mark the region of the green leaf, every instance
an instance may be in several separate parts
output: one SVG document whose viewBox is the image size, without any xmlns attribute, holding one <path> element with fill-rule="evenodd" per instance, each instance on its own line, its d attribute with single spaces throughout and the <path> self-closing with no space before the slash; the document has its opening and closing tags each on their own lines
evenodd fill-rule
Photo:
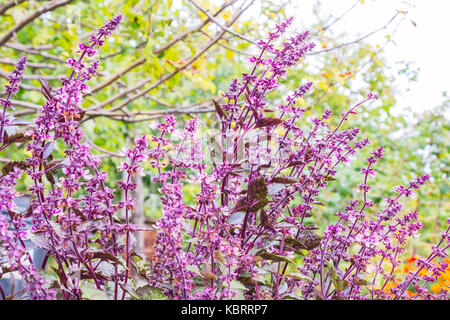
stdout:
<svg viewBox="0 0 450 320">
<path fill-rule="evenodd" d="M 139 298 L 141 300 L 166 300 L 167 298 L 162 292 L 162 291 L 156 288 L 149 285 L 136 289 L 135 293 Z"/>
<path fill-rule="evenodd" d="M 335 269 L 332 261 L 330 260 L 327 261 L 327 265 L 326 267 L 331 276 L 332 281 L 335 287 L 337 292 L 341 292 L 343 290 L 345 283 L 339 279 L 339 277 Z"/>
<path fill-rule="evenodd" d="M 240 282 L 236 280 L 232 280 L 230 284 L 230 289 L 237 290 L 248 290 L 248 289 L 245 285 Z M 227 287 L 227 285 L 223 285 L 226 287 Z"/>
<path fill-rule="evenodd" d="M 281 297 L 282 300 L 302 300 L 301 298 L 294 294 L 290 293 L 288 294 L 286 294 Z"/>
<path fill-rule="evenodd" d="M 107 294 L 103 291 L 96 288 L 92 283 L 85 281 L 83 281 L 80 285 L 81 293 L 82 291 L 82 296 L 84 299 L 91 300 L 109 300 L 109 298 Z"/>
<path fill-rule="evenodd" d="M 187 270 L 192 272 L 196 274 L 201 277 L 203 277 L 203 276 L 198 267 L 196 266 L 191 265 L 187 265 L 186 268 Z"/>
</svg>

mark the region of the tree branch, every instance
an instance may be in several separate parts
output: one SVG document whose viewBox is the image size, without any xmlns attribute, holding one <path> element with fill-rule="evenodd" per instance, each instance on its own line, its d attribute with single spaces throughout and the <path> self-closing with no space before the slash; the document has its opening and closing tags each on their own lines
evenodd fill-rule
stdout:
<svg viewBox="0 0 450 320">
<path fill-rule="evenodd" d="M 315 55 L 336 50 L 343 47 L 358 43 L 359 42 L 382 30 L 387 28 L 395 19 L 402 12 L 398 11 L 397 12 L 385 25 L 380 28 L 373 31 L 355 40 L 330 48 L 314 52 L 308 53 L 306 54 L 309 55 Z"/>
<path fill-rule="evenodd" d="M 1 5 L 0 6 L 0 15 L 4 15 L 6 12 L 8 10 L 13 7 L 26 1 L 27 0 L 15 0 L 8 2 Z"/>
<path fill-rule="evenodd" d="M 23 75 L 23 80 L 39 80 L 39 78 L 41 78 L 45 80 L 58 80 L 63 77 L 61 76 L 43 75 Z M 4 71 L 1 68 L 0 71 L 0 77 L 7 79 L 9 79 L 9 73 Z"/>
<path fill-rule="evenodd" d="M 345 15 L 346 15 L 358 5 L 361 1 L 359 0 L 357 0 L 350 8 L 345 11 L 342 15 L 337 18 L 336 18 L 329 24 L 322 28 L 322 31 L 324 31 L 326 30 L 339 21 L 343 19 Z"/>
<path fill-rule="evenodd" d="M 4 46 L 15 50 L 30 54 L 38 55 L 43 57 L 49 59 L 56 61 L 60 63 L 66 63 L 64 60 L 56 56 L 49 54 L 45 52 L 42 52 L 38 50 L 31 49 L 19 43 L 6 43 Z"/>
<path fill-rule="evenodd" d="M 142 116 L 151 116 L 151 119 L 159 118 L 168 114 L 187 114 L 206 113 L 215 111 L 215 108 L 206 108 L 211 105 L 210 100 L 181 107 L 170 105 L 152 98 L 158 103 L 167 107 L 167 109 L 159 110 L 143 110 L 130 112 L 118 111 L 111 111 L 107 110 L 101 111 L 86 111 L 86 116 L 82 121 L 82 123 L 97 117 L 109 117 L 113 119 L 122 118 L 133 119 L 133 117 Z M 27 110 L 14 111 L 12 114 L 15 117 L 31 114 L 41 110 L 42 106 L 37 104 L 19 100 L 12 100 L 13 106 L 26 108 Z M 221 97 L 216 101 L 220 101 L 223 98 Z M 142 118 L 138 121 L 143 121 Z"/>
<path fill-rule="evenodd" d="M 252 54 L 243 51 L 235 48 L 233 48 L 224 44 L 219 41 L 218 40 L 217 45 L 218 45 L 226 49 L 237 53 L 240 54 L 248 56 L 252 56 Z M 206 36 L 207 37 L 211 39 L 213 39 L 209 34 L 201 30 L 200 32 Z M 221 39 L 221 40 L 225 40 L 226 41 L 225 39 Z"/>
<path fill-rule="evenodd" d="M 52 11 L 59 7 L 66 5 L 72 2 L 74 0 L 61 0 L 59 1 L 52 1 L 44 5 L 35 11 L 18 23 L 12 28 L 5 33 L 0 39 L 0 46 L 4 45 L 5 43 L 13 37 L 13 35 L 19 31 L 34 20 L 41 16 L 43 14 L 47 12 Z"/>
<path fill-rule="evenodd" d="M 250 39 L 249 39 L 242 35 L 230 29 L 226 26 L 224 26 L 220 23 L 212 16 L 208 13 L 208 11 L 203 8 L 193 0 L 189 0 L 195 7 L 201 11 L 211 20 L 218 26 L 223 30 L 241 39 L 251 43 L 255 45 L 257 45 L 258 44 L 254 41 Z"/>
<path fill-rule="evenodd" d="M 12 104 L 13 102 L 13 106 L 15 106 L 24 107 L 28 109 L 34 110 L 34 111 L 26 113 L 26 114 L 33 113 L 36 111 L 40 110 L 43 107 L 40 105 L 24 101 L 18 100 L 11 100 Z"/>
<path fill-rule="evenodd" d="M 11 45 L 21 46 L 26 49 L 34 51 L 39 51 L 50 50 L 55 48 L 55 45 L 51 44 L 45 44 L 33 46 L 34 45 L 27 45 L 21 44 L 17 42 L 13 42 L 15 43 L 11 43 Z"/>
<path fill-rule="evenodd" d="M 94 143 L 88 138 L 87 134 L 83 134 L 85 135 L 83 136 L 87 143 L 89 145 L 94 149 L 103 153 L 107 154 L 111 156 L 118 157 L 124 157 L 124 155 L 119 153 L 113 152 L 102 148 L 98 146 Z"/>
<path fill-rule="evenodd" d="M 111 77 L 100 84 L 96 86 L 90 90 L 90 94 L 92 94 L 100 90 L 109 85 L 120 78 L 122 76 L 130 71 L 134 68 L 146 62 L 146 57 L 141 57 L 141 58 L 133 62 L 129 65 L 123 70 L 117 73 Z"/>
<path fill-rule="evenodd" d="M 150 115 L 159 117 L 163 115 L 172 114 L 181 114 L 202 113 L 211 112 L 215 110 L 214 108 L 208 108 L 206 109 L 204 108 L 212 104 L 210 101 L 206 102 L 200 103 L 191 107 L 190 106 L 186 107 L 181 107 L 168 109 L 158 110 L 141 110 L 130 112 L 123 112 L 105 110 L 103 111 L 87 111 L 86 114 L 93 117 L 103 116 L 110 117 L 121 117 L 125 116 L 129 118 L 134 117 L 141 115 Z"/>
<path fill-rule="evenodd" d="M 122 108 L 131 102 L 143 96 L 154 89 L 158 87 L 163 83 L 188 67 L 200 57 L 212 46 L 222 38 L 226 31 L 222 29 L 215 37 L 204 46 L 192 57 L 182 66 L 177 68 L 170 73 L 165 75 L 151 85 L 149 88 L 139 91 L 116 106 L 109 109 L 109 111 L 113 111 L 118 110 Z M 99 104 L 95 106 L 88 109 L 89 110 L 98 110 L 103 108 L 106 106 L 112 104 L 116 100 L 126 95 L 139 89 L 148 83 L 152 80 L 152 78 L 148 78 L 143 80 L 134 86 L 127 89 L 121 92 Z M 242 14 L 246 10 L 253 4 L 254 0 L 253 0 L 243 9 L 239 9 L 227 24 L 228 27 L 233 24 Z"/>
<path fill-rule="evenodd" d="M 193 33 L 199 31 L 211 21 L 209 17 L 206 19 L 201 23 L 197 26 L 193 28 L 188 30 L 181 34 L 173 38 L 166 44 L 159 48 L 154 50 L 152 54 L 158 54 L 166 50 L 174 45 L 178 42 L 184 39 L 191 33 Z M 238 0 L 234 0 L 229 2 L 225 2 L 217 12 L 213 14 L 214 17 L 218 16 L 224 9 L 233 4 Z"/>
<path fill-rule="evenodd" d="M 53 69 L 53 70 L 57 68 L 55 65 L 42 63 L 37 63 L 27 62 L 27 67 L 34 68 L 40 68 Z M 14 61 L 10 59 L 4 58 L 0 58 L 0 64 L 15 65 L 17 64 L 17 61 Z"/>
</svg>

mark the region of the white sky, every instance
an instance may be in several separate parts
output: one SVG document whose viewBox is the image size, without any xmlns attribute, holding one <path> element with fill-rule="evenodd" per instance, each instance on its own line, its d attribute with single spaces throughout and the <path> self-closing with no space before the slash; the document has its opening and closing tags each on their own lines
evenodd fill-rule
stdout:
<svg viewBox="0 0 450 320">
<path fill-rule="evenodd" d="M 396 109 L 399 111 L 409 107 L 415 111 L 427 110 L 439 105 L 443 102 L 442 92 L 447 90 L 450 95 L 450 0 L 411 0 L 407 2 L 398 0 L 367 0 L 359 4 L 341 20 L 332 26 L 336 34 L 346 32 L 345 38 L 337 40 L 344 42 L 354 40 L 383 26 L 391 19 L 397 10 L 405 10 L 409 12 L 392 37 L 396 44 L 389 43 L 385 48 L 384 56 L 387 61 L 387 67 L 397 71 L 396 63 L 403 60 L 413 62 L 412 66 L 420 69 L 417 82 L 408 83 L 399 76 L 396 86 L 399 92 Z M 354 0 L 322 0 L 321 14 L 325 17 L 332 15 L 338 18 L 357 1 Z M 298 23 L 306 27 L 316 20 L 310 15 L 314 0 L 293 0 L 294 5 L 299 9 L 292 12 Z M 386 35 L 391 33 L 404 15 L 399 15 L 394 22 L 387 28 L 364 40 L 373 45 L 384 45 L 386 41 Z M 412 19 L 416 24 L 416 28 L 411 21 Z"/>
</svg>

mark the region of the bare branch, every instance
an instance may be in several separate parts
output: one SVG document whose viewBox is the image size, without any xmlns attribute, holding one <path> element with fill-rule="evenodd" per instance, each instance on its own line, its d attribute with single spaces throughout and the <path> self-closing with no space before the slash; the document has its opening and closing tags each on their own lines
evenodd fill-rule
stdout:
<svg viewBox="0 0 450 320">
<path fill-rule="evenodd" d="M 126 117 L 130 119 L 133 117 L 142 116 L 152 116 L 152 119 L 161 117 L 168 114 L 188 114 L 205 113 L 214 111 L 214 108 L 206 108 L 211 105 L 211 99 L 203 102 L 191 104 L 183 107 L 177 107 L 158 100 L 152 97 L 148 97 L 159 104 L 167 107 L 167 109 L 159 110 L 141 110 L 131 112 L 117 111 L 111 111 L 107 110 L 101 111 L 86 111 L 86 118 L 81 122 L 85 122 L 96 117 L 109 117 L 113 118 L 122 117 Z M 23 107 L 27 109 L 13 112 L 12 115 L 17 117 L 34 113 L 42 109 L 41 105 L 19 100 L 12 100 L 13 106 L 18 107 Z M 224 98 L 220 97 L 217 101 L 219 101 Z"/>
<path fill-rule="evenodd" d="M 58 80 L 63 77 L 61 76 L 42 75 L 23 75 L 23 80 L 39 80 L 39 78 L 41 78 L 45 80 Z M 9 74 L 6 72 L 0 69 L 0 77 L 7 79 L 9 79 Z"/>
<path fill-rule="evenodd" d="M 189 107 L 191 106 L 159 110 L 140 110 L 131 112 L 117 111 L 111 111 L 107 110 L 101 111 L 87 111 L 87 115 L 95 117 L 99 116 L 116 117 L 120 117 L 124 116 L 129 117 L 134 117 L 142 115 L 152 115 L 158 117 L 162 115 L 173 114 L 180 114 L 201 113 L 210 112 L 215 110 L 214 108 L 210 108 L 206 109 L 204 108 L 211 105 L 210 101 L 194 105 L 193 107 Z"/>
<path fill-rule="evenodd" d="M 117 73 L 108 79 L 98 85 L 90 90 L 90 94 L 92 94 L 100 90 L 109 85 L 120 78 L 122 76 L 130 71 L 134 68 L 146 62 L 146 57 L 141 57 L 141 58 L 133 62 L 129 65 L 123 70 Z"/>
<path fill-rule="evenodd" d="M 32 103 L 24 101 L 18 100 L 12 100 L 13 106 L 26 107 L 24 108 L 35 110 L 32 112 L 30 112 L 28 113 L 32 113 L 35 111 L 40 110 L 42 107 L 42 106 Z"/>
<path fill-rule="evenodd" d="M 248 56 L 252 56 L 252 54 L 243 51 L 235 48 L 233 48 L 224 44 L 219 41 L 218 40 L 217 44 L 222 47 L 226 49 L 237 53 L 240 54 Z M 212 37 L 208 34 L 205 32 L 201 30 L 200 32 L 209 38 L 212 39 Z M 224 40 L 226 39 L 222 39 L 220 40 Z"/>
<path fill-rule="evenodd" d="M 98 146 L 90 140 L 86 134 L 83 135 L 83 136 L 87 143 L 89 145 L 94 149 L 103 153 L 107 154 L 111 156 L 120 157 L 124 157 L 124 155 L 119 153 L 113 152 L 102 148 Z"/>
<path fill-rule="evenodd" d="M 31 45 L 27 45 L 21 44 L 17 42 L 13 42 L 15 43 L 11 43 L 11 45 L 21 46 L 26 49 L 34 51 L 41 51 L 50 50 L 55 48 L 55 45 L 51 44 L 36 45 L 36 46 Z"/>
<path fill-rule="evenodd" d="M 125 48 L 122 48 L 122 49 L 118 51 L 104 56 L 100 56 L 100 59 L 104 61 L 105 60 L 121 54 L 124 52 L 125 52 Z M 146 46 L 148 42 L 148 39 L 145 40 L 139 43 L 134 47 L 131 49 L 135 50 Z"/>
<path fill-rule="evenodd" d="M 49 59 L 56 61 L 60 63 L 64 63 L 66 62 L 62 59 L 56 56 L 43 52 L 36 50 L 31 49 L 24 45 L 17 43 L 6 43 L 4 46 L 15 50 L 30 54 L 38 55 L 43 57 Z"/>
<path fill-rule="evenodd" d="M 53 55 L 38 50 L 32 49 L 29 48 L 29 47 L 19 43 L 6 43 L 4 46 L 15 50 L 30 54 L 38 55 L 45 58 L 53 60 L 59 63 L 66 64 L 65 60 Z M 103 72 L 97 72 L 98 76 L 103 76 Z M 45 64 L 42 66 L 50 66 L 52 65 Z M 51 67 L 52 69 L 56 69 L 56 65 L 55 67 Z"/>
<path fill-rule="evenodd" d="M 0 6 L 0 15 L 4 15 L 6 12 L 8 10 L 13 7 L 26 1 L 27 0 L 13 0 L 8 2 L 7 2 L 1 5 Z"/>
<path fill-rule="evenodd" d="M 337 18 L 336 18 L 329 24 L 322 28 L 322 31 L 324 31 L 326 30 L 336 23 L 341 20 L 352 10 L 362 1 L 358 0 L 350 7 L 350 8 L 345 11 L 342 15 Z"/>
<path fill-rule="evenodd" d="M 198 109 L 184 110 L 180 110 L 169 112 L 162 112 L 157 114 L 144 117 L 131 117 L 123 115 L 121 116 L 108 116 L 113 120 L 126 122 L 124 123 L 131 123 L 144 122 L 146 121 L 158 119 L 168 114 L 194 114 L 205 113 L 214 112 L 215 110 L 214 108 L 211 108 L 207 109 Z"/>
<path fill-rule="evenodd" d="M 55 65 L 42 63 L 36 63 L 28 62 L 27 65 L 27 67 L 34 68 L 40 68 L 53 69 L 53 70 L 57 68 Z M 17 61 L 14 61 L 10 59 L 4 58 L 0 58 L 0 64 L 15 65 L 17 64 Z"/>
<path fill-rule="evenodd" d="M 158 54 L 166 50 L 174 45 L 178 42 L 184 39 L 190 34 L 196 32 L 200 30 L 212 20 L 209 17 L 206 19 L 201 23 L 197 26 L 193 28 L 188 30 L 181 34 L 171 39 L 168 43 L 153 51 L 153 54 Z M 238 0 L 234 0 L 229 2 L 225 2 L 217 12 L 213 14 L 213 18 L 219 15 L 223 10 L 237 1 Z"/>
<path fill-rule="evenodd" d="M 108 105 L 109 105 L 116 100 L 132 92 L 137 90 L 143 86 L 151 81 L 152 79 L 153 78 L 149 77 L 142 80 L 135 85 L 124 90 L 123 91 L 116 94 L 110 98 L 104 101 L 99 104 L 92 107 L 88 108 L 88 110 L 96 110 L 101 109 Z"/>
<path fill-rule="evenodd" d="M 306 55 L 315 55 L 331 51 L 354 44 L 358 43 L 363 40 L 380 31 L 387 28 L 395 19 L 402 12 L 398 11 L 397 12 L 385 25 L 380 28 L 373 31 L 355 40 L 330 48 L 314 52 L 309 53 Z"/>
<path fill-rule="evenodd" d="M 74 0 L 61 0 L 59 1 L 52 1 L 44 5 L 32 13 L 9 30 L 0 38 L 0 46 L 4 45 L 5 43 L 13 37 L 13 35 L 19 31 L 34 20 L 41 16 L 43 14 L 47 12 L 52 11 L 59 7 L 66 5 L 72 2 Z"/>
<path fill-rule="evenodd" d="M 190 115 L 204 113 L 215 112 L 215 108 L 211 108 L 211 102 L 213 98 L 211 98 L 205 101 L 184 106 L 175 106 L 160 102 L 161 103 L 167 105 L 168 109 L 152 110 L 146 110 L 127 112 L 124 110 L 112 112 L 108 110 L 100 111 L 88 111 L 87 116 L 81 121 L 84 122 L 99 117 L 107 117 L 116 121 L 121 121 L 129 123 L 134 123 L 147 121 L 161 118 L 168 114 L 186 114 Z M 217 97 L 217 102 L 219 102 L 225 98 L 222 97 Z"/>
<path fill-rule="evenodd" d="M 219 22 L 212 16 L 208 13 L 208 11 L 203 8 L 193 0 L 189 0 L 195 7 L 201 11 L 211 20 L 218 26 L 223 30 L 241 39 L 251 43 L 255 45 L 257 45 L 258 44 L 254 41 L 230 29 L 226 26 L 224 26 Z"/>
</svg>

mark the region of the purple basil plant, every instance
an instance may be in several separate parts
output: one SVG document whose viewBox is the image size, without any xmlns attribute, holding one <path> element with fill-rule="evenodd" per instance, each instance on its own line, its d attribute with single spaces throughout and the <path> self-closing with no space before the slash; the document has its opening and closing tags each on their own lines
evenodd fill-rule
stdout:
<svg viewBox="0 0 450 320">
<path fill-rule="evenodd" d="M 0 180 L 0 263 L 0 275 L 19 274 L 24 283 L 24 289 L 8 296 L 0 286 L 0 299 L 16 298 L 37 299 L 135 299 L 158 298 L 183 299 L 409 299 L 406 290 L 413 285 L 419 299 L 448 299 L 448 292 L 432 295 L 425 287 L 445 271 L 449 237 L 449 227 L 427 258 L 418 261 L 420 270 L 410 274 L 388 294 L 384 288 L 393 281 L 395 268 L 411 237 L 421 228 L 416 211 L 404 213 L 400 199 L 410 196 L 430 179 L 428 175 L 417 177 L 407 186 L 397 186 L 395 198 L 385 198 L 385 204 L 377 209 L 369 197 L 369 178 L 375 174 L 375 165 L 383 156 L 383 147 L 375 148 L 362 171 L 361 199 L 352 200 L 342 211 L 336 212 L 337 222 L 328 226 L 323 234 L 308 219 L 321 204 L 319 195 L 329 182 L 336 180 L 337 169 L 370 143 L 368 139 L 359 138 L 359 128 L 343 128 L 345 122 L 364 103 L 379 98 L 373 93 L 342 114 L 340 122 L 331 130 L 326 123 L 333 112 L 325 110 L 319 118 L 304 118 L 305 109 L 296 104 L 312 87 L 311 81 L 301 85 L 279 105 L 275 105 L 265 98 L 267 93 L 277 89 L 289 68 L 297 64 L 315 46 L 308 42 L 309 32 L 297 34 L 280 45 L 277 41 L 292 22 L 291 18 L 276 26 L 266 40 L 259 41 L 260 55 L 251 58 L 251 72 L 233 80 L 222 104 L 213 101 L 220 126 L 220 131 L 205 139 L 199 118 L 190 119 L 180 131 L 175 116 L 169 115 L 154 127 L 159 133 L 149 138 L 143 136 L 135 139 L 134 146 L 124 152 L 126 160 L 119 168 L 127 178 L 116 183 L 124 196 L 122 201 L 115 201 L 115 190 L 106 186 L 107 173 L 100 170 L 100 159 L 92 154 L 79 124 L 84 115 L 82 95 L 87 89 L 86 82 L 94 77 L 100 61 L 84 64 L 83 57 L 94 57 L 97 50 L 117 27 L 123 17 L 115 16 L 78 48 L 79 58 L 66 61 L 72 69 L 69 77 L 61 80 L 61 87 L 53 89 L 42 80 L 42 91 L 47 100 L 29 132 L 15 134 L 13 129 L 24 123 L 5 114 L 12 107 L 11 96 L 16 94 L 26 63 L 26 58 L 21 58 L 11 75 L 6 97 L 0 100 L 3 110 L 1 122 L 0 151 L 17 142 L 24 142 L 32 157 L 5 165 Z M 158 223 L 154 257 L 146 262 L 136 249 L 134 233 L 143 228 L 129 223 L 136 204 L 131 193 L 136 187 L 132 177 L 143 173 L 142 166 L 146 162 L 155 173 L 152 183 L 158 184 L 163 211 Z M 33 181 L 27 190 L 33 195 L 25 212 L 20 213 L 15 206 L 16 184 L 25 174 Z M 28 250 L 29 242 L 45 251 L 44 261 L 37 266 Z M 57 140 L 65 145 L 65 159 L 60 161 L 53 160 L 52 151 Z M 188 184 L 199 187 L 193 204 L 186 200 L 183 187 Z M 118 220 L 118 211 L 125 211 L 125 222 Z M 24 219 L 31 219 L 32 227 L 27 230 Z M 421 269 L 428 269 L 432 274 L 422 275 Z"/>
</svg>

